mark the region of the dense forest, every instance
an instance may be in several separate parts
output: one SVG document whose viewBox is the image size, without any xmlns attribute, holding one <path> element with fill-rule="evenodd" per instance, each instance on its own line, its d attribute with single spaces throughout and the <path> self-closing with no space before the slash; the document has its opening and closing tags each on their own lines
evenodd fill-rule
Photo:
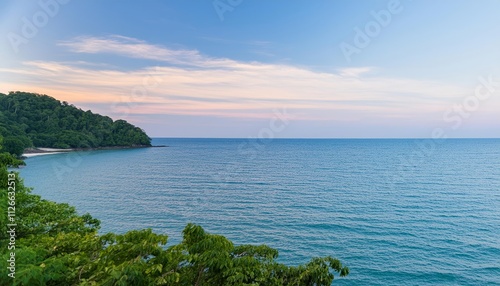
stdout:
<svg viewBox="0 0 500 286">
<path fill-rule="evenodd" d="M 66 102 L 61 102 L 49 96 L 23 92 L 11 92 L 7 95 L 0 93 L 0 133 L 4 138 L 4 149 L 13 154 L 20 155 L 25 148 L 36 147 L 67 148 L 90 148 L 124 146 L 151 146 L 151 140 L 143 130 L 130 124 L 123 120 L 114 121 L 109 117 L 82 110 Z"/>
<path fill-rule="evenodd" d="M 216 285 L 272 285 L 323 286 L 331 285 L 335 273 L 345 277 L 350 271 L 338 260 L 329 256 L 321 258 L 313 258 L 306 264 L 295 266 L 288 266 L 277 262 L 278 251 L 265 245 L 235 245 L 225 237 L 208 233 L 199 225 L 188 224 L 183 231 L 183 240 L 179 244 L 167 245 L 168 235 L 154 233 L 150 229 L 132 230 L 124 234 L 98 234 L 100 222 L 89 214 L 78 215 L 74 207 L 67 204 L 48 201 L 32 193 L 30 188 L 24 186 L 23 181 L 16 172 L 8 172 L 6 166 L 18 161 L 8 153 L 1 153 L 0 158 L 0 251 L 0 285 L 138 285 L 181 285 L 186 286 L 197 285 L 201 286 Z"/>
</svg>

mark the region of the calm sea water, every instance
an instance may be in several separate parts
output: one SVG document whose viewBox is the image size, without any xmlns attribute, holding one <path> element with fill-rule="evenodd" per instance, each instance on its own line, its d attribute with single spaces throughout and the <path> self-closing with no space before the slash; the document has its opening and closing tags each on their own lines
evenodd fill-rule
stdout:
<svg viewBox="0 0 500 286">
<path fill-rule="evenodd" d="M 47 199 L 73 204 L 81 213 L 88 212 L 102 221 L 102 232 L 124 232 L 131 229 L 150 228 L 169 235 L 171 243 L 180 242 L 182 229 L 189 222 L 200 224 L 209 232 L 223 234 L 237 243 L 267 244 L 279 250 L 281 263 L 296 264 L 307 262 L 310 257 L 332 255 L 350 267 L 351 273 L 347 278 L 335 279 L 334 285 L 500 285 L 500 140 L 447 140 L 438 144 L 429 140 L 278 140 L 265 141 L 238 139 L 154 139 L 153 144 L 168 144 L 169 148 L 157 148 L 86 152 L 35 157 L 26 160 L 28 166 L 20 171 L 27 185 L 35 188 L 34 192 Z"/>
</svg>

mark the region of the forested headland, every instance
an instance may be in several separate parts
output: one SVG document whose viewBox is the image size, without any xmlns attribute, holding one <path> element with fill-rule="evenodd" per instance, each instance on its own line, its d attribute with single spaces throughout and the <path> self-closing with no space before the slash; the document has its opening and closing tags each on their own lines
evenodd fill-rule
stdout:
<svg viewBox="0 0 500 286">
<path fill-rule="evenodd" d="M 23 92 L 10 92 L 6 94 L 0 93 L 0 134 L 4 139 L 4 149 L 17 156 L 21 155 L 25 148 L 39 147 L 56 148 L 73 148 L 84 149 L 104 147 L 128 147 L 151 146 L 151 140 L 143 130 L 130 124 L 124 120 L 114 120 L 109 117 L 96 114 L 90 111 L 84 111 L 66 102 L 62 102 L 46 95 Z"/>
</svg>

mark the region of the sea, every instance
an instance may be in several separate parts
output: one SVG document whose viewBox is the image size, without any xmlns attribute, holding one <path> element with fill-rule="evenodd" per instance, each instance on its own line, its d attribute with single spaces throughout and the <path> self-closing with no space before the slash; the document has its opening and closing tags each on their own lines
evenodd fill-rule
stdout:
<svg viewBox="0 0 500 286">
<path fill-rule="evenodd" d="M 201 225 L 208 232 L 224 235 L 236 244 L 265 244 L 280 251 L 278 261 L 290 265 L 306 264 L 312 257 L 333 256 L 350 268 L 351 274 L 343 279 L 337 275 L 332 285 L 500 285 L 500 139 L 220 139 L 154 138 L 153 144 L 167 147 L 79 152 L 39 156 L 26 159 L 27 166 L 19 170 L 27 185 L 34 188 L 33 192 L 49 200 L 71 204 L 82 214 L 87 212 L 102 221 L 101 233 L 111 232 L 124 233 L 128 230 L 150 228 L 156 232 L 169 235 L 169 245 L 180 242 L 183 228 L 190 222 Z"/>
</svg>

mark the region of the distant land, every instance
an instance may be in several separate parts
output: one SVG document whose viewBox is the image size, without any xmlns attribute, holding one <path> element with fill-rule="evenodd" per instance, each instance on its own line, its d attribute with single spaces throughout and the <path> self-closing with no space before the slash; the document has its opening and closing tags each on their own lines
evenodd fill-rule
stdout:
<svg viewBox="0 0 500 286">
<path fill-rule="evenodd" d="M 57 100 L 47 95 L 17 91 L 6 94 L 0 93 L 0 135 L 4 138 L 2 147 L 12 154 L 20 156 L 26 150 L 36 150 L 40 148 L 73 149 L 79 150 L 92 149 L 104 149 L 142 147 L 151 147 L 151 139 L 142 129 L 131 124 L 124 120 L 113 121 L 110 117 L 96 114 L 89 110 L 84 111 L 71 104 Z"/>
</svg>

